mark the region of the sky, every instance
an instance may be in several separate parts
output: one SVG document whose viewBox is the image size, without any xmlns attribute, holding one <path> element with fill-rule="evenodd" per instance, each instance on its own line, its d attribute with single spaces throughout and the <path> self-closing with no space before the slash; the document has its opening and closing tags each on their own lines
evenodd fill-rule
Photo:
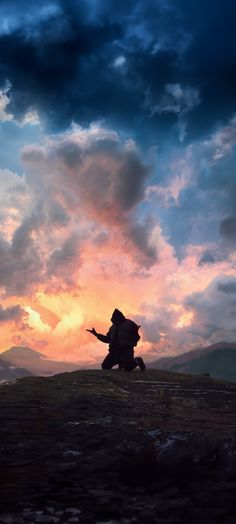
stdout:
<svg viewBox="0 0 236 524">
<path fill-rule="evenodd" d="M 116 307 L 141 325 L 139 351 L 149 361 L 221 341 L 236 341 L 236 44 L 235 32 L 236 0 L 129 0 L 37 0 L 1 0 L 0 5 L 0 316 L 1 331 L 0 352 L 14 345 L 29 346 L 54 359 L 74 361 L 84 365 L 98 363 L 106 351 L 106 347 L 85 331 L 93 326 L 100 332 L 108 331 L 112 311 Z"/>
</svg>

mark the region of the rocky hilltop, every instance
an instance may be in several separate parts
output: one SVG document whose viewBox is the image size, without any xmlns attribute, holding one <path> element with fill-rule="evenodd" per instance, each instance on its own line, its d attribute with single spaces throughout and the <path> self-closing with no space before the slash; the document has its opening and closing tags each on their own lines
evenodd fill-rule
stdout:
<svg viewBox="0 0 236 524">
<path fill-rule="evenodd" d="M 0 476 L 1 480 L 0 499 L 0 522 L 8 524 L 64 523 L 99 524 L 160 523 L 235 523 L 236 498 L 236 385 L 203 377 L 192 376 L 156 370 L 149 370 L 145 372 L 102 371 L 98 370 L 67 373 L 48 378 L 38 377 L 28 377 L 0 387 Z"/>
</svg>

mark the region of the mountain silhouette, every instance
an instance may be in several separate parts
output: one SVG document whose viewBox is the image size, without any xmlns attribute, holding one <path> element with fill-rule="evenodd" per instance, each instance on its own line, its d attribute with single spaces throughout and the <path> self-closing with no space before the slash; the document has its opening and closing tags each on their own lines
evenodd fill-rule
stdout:
<svg viewBox="0 0 236 524">
<path fill-rule="evenodd" d="M 34 375 L 30 372 L 30 371 L 21 367 L 18 367 L 4 359 L 0 359 L 0 382 L 12 381 L 18 378 L 30 376 Z"/>
<path fill-rule="evenodd" d="M 197 374 L 209 373 L 212 377 L 230 381 L 236 381 L 236 343 L 219 342 L 221 343 L 214 344 L 204 348 L 198 348 L 177 356 L 168 357 L 159 359 L 151 363 L 150 367 L 186 373 Z"/>
<path fill-rule="evenodd" d="M 14 346 L 9 349 L 1 353 L 1 358 L 5 358 L 11 361 L 13 359 L 19 359 L 24 360 L 35 359 L 39 360 L 40 359 L 47 359 L 46 355 L 43 354 L 31 348 L 24 346 Z"/>
<path fill-rule="evenodd" d="M 30 372 L 29 374 L 39 375 L 44 376 L 49 376 L 60 373 L 74 371 L 80 367 L 77 364 L 68 362 L 49 360 L 44 354 L 25 346 L 14 346 L 9 349 L 5 351 L 0 354 L 1 359 L 6 360 L 12 364 L 18 367 L 23 367 Z"/>
</svg>

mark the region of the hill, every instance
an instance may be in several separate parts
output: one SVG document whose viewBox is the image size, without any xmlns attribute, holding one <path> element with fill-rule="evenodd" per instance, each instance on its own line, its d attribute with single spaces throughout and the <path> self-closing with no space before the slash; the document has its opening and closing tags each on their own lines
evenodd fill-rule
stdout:
<svg viewBox="0 0 236 524">
<path fill-rule="evenodd" d="M 150 366 L 155 368 L 181 372 L 186 373 L 198 374 L 209 373 L 212 377 L 221 379 L 223 380 L 236 381 L 236 344 L 224 342 L 216 344 L 203 348 L 199 348 L 177 356 L 164 358 L 154 361 Z"/>
<path fill-rule="evenodd" d="M 0 383 L 11 381 L 12 381 L 18 378 L 29 376 L 33 375 L 32 374 L 31 372 L 25 369 L 20 367 L 20 368 L 7 361 L 3 359 L 0 359 Z"/>
<path fill-rule="evenodd" d="M 35 375 L 46 376 L 50 376 L 56 374 L 65 372 L 69 372 L 77 370 L 79 366 L 77 364 L 68 362 L 50 360 L 43 354 L 28 347 L 20 346 L 14 346 L 9 349 L 5 351 L 0 354 L 0 358 L 8 361 L 12 364 L 20 367 L 22 366 Z"/>
<path fill-rule="evenodd" d="M 232 524 L 235 518 L 236 466 L 236 385 L 203 377 L 186 375 L 156 370 L 149 370 L 145 372 L 103 371 L 98 370 L 67 373 L 48 378 L 38 377 L 20 379 L 11 386 L 0 386 L 0 469 L 1 479 L 0 502 L 0 521 L 20 524 L 55 523 L 93 524 L 98 523 L 140 524 L 147 523 L 171 524 L 184 522 L 213 524 L 217 522 Z"/>
</svg>

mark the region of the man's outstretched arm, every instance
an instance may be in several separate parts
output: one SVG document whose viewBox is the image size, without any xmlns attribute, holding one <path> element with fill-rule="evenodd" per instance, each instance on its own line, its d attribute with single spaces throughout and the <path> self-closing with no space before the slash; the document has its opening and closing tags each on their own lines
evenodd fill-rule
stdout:
<svg viewBox="0 0 236 524">
<path fill-rule="evenodd" d="M 98 338 L 97 339 L 101 341 L 101 342 L 108 343 L 110 342 L 110 338 L 109 334 L 105 335 L 97 333 L 95 329 L 93 327 L 91 330 L 89 329 L 86 330 Z"/>
</svg>

